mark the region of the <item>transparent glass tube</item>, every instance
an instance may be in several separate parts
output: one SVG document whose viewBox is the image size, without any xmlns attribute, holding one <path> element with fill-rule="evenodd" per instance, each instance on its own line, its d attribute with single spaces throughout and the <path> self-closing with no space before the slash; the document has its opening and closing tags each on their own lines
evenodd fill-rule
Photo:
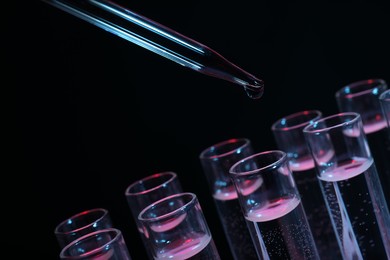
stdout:
<svg viewBox="0 0 390 260">
<path fill-rule="evenodd" d="M 73 241 L 62 249 L 60 255 L 60 259 L 65 260 L 132 260 L 127 247 L 126 243 L 120 230 L 115 228 L 109 228 L 105 229 L 99 230 L 85 235 Z"/>
<path fill-rule="evenodd" d="M 151 204 L 141 211 L 138 218 L 142 225 L 145 236 L 150 242 L 151 247 L 150 250 L 155 259 L 198 259 L 221 260 L 220 256 L 213 239 L 212 235 L 198 199 L 194 193 L 186 192 L 168 196 Z"/>
<path fill-rule="evenodd" d="M 230 177 L 229 172 L 230 167 L 236 162 L 252 154 L 253 148 L 250 140 L 246 138 L 233 138 L 214 144 L 207 148 L 200 153 L 199 157 L 203 170 L 208 182 L 209 188 L 212 194 L 222 227 L 233 257 L 235 260 L 246 259 L 244 260 L 258 259 L 256 252 L 248 227 L 249 224 L 242 213 L 237 194 L 233 182 Z M 257 182 L 253 185 L 248 187 L 248 189 L 258 189 Z"/>
<path fill-rule="evenodd" d="M 388 89 L 387 83 L 384 79 L 377 78 L 362 80 L 353 82 L 339 89 L 335 94 L 336 101 L 340 112 L 355 112 L 360 114 L 363 125 L 363 129 L 366 136 L 372 157 L 374 158 L 376 167 L 379 175 L 388 206 L 390 209 L 390 138 L 388 131 L 386 116 L 383 111 L 381 106 L 380 95 Z"/>
<path fill-rule="evenodd" d="M 381 95 L 380 93 L 379 99 L 384 116 L 387 122 L 387 126 L 389 131 L 388 131 L 390 134 L 390 89 L 386 89 Z"/>
<path fill-rule="evenodd" d="M 126 188 L 125 195 L 130 209 L 138 229 L 140 235 L 145 247 L 146 251 L 148 255 L 149 259 L 154 259 L 152 253 L 150 249 L 149 240 L 143 232 L 142 223 L 138 219 L 138 215 L 142 210 L 156 201 L 168 196 L 171 195 L 183 192 L 181 184 L 176 173 L 171 171 L 166 171 L 153 174 L 136 181 L 132 183 Z"/>
<path fill-rule="evenodd" d="M 344 259 L 390 259 L 390 215 L 377 169 L 376 162 L 373 158 L 368 143 L 367 137 L 364 133 L 363 121 L 360 114 L 355 112 L 341 112 L 315 121 L 304 128 L 303 131 L 316 166 L 317 177 L 320 182 L 321 189 L 339 242 Z"/>
<path fill-rule="evenodd" d="M 258 259 L 267 260 L 289 259 L 292 260 L 319 260 L 318 251 L 308 222 L 304 210 L 292 173 L 288 165 L 289 163 L 286 153 L 280 150 L 270 150 L 251 155 L 238 161 L 230 168 L 229 172 L 235 186 L 244 217 L 249 221 L 249 228 L 255 246 L 259 254 Z"/>
<path fill-rule="evenodd" d="M 95 231 L 113 227 L 112 221 L 109 213 L 107 209 L 101 208 L 96 208 L 92 209 L 88 209 L 73 215 L 70 217 L 64 220 L 55 227 L 54 233 L 56 237 L 61 249 L 63 248 L 71 242 L 87 234 Z"/>
<path fill-rule="evenodd" d="M 256 99 L 262 96 L 264 89 L 264 85 L 263 81 L 230 62 L 217 52 L 206 46 L 171 29 L 125 8 L 111 1 L 103 0 L 41 0 L 60 9 L 131 42 L 184 66 L 206 75 L 222 79 L 243 87 L 250 98 Z"/>
<path fill-rule="evenodd" d="M 322 112 L 318 110 L 303 110 L 280 118 L 272 124 L 271 129 L 278 148 L 286 153 L 289 160 L 289 165 L 299 192 L 309 225 L 311 229 L 321 260 L 333 260 L 342 258 L 340 250 L 327 208 L 326 203 L 322 194 L 319 181 L 316 173 L 315 164 L 310 152 L 304 136 L 303 130 L 306 126 L 322 117 Z"/>
</svg>

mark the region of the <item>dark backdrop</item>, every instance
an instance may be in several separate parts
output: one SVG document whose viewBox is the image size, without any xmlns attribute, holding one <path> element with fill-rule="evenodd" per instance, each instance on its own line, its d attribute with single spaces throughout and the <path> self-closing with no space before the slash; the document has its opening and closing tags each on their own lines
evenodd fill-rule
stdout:
<svg viewBox="0 0 390 260">
<path fill-rule="evenodd" d="M 40 1 L 26 1 L 1 11 L 6 18 L 3 53 L 4 60 L 2 88 L 13 92 L 3 98 L 11 103 L 5 110 L 12 123 L 3 120 L 3 127 L 12 131 L 3 138 L 12 142 L 6 153 L 2 185 L 5 193 L 2 200 L 6 207 L 2 212 L 6 229 L 6 247 L 22 259 L 58 259 L 59 249 L 52 230 L 59 222 L 79 211 L 96 207 L 103 207 L 109 210 L 116 227 L 122 230 L 133 259 L 145 259 L 145 254 L 123 193 L 129 184 L 152 173 L 169 170 L 177 173 L 185 189 L 198 195 L 203 210 L 223 259 L 230 259 L 229 253 L 198 158 L 200 151 L 213 144 L 233 137 L 246 137 L 251 139 L 257 152 L 276 148 L 269 126 L 281 116 L 307 109 L 319 109 L 326 115 L 337 112 L 334 94 L 337 89 L 354 81 L 371 78 L 382 78 L 390 82 L 389 8 L 381 4 L 365 1 L 342 3 L 324 1 L 316 5 L 292 3 L 283 5 L 267 1 L 249 1 L 227 2 L 193 1 L 182 3 L 146 1 L 121 1 L 130 9 L 163 24 L 212 48 L 236 64 L 265 81 L 265 94 L 259 101 L 248 98 L 241 87 L 192 71 Z"/>
</svg>

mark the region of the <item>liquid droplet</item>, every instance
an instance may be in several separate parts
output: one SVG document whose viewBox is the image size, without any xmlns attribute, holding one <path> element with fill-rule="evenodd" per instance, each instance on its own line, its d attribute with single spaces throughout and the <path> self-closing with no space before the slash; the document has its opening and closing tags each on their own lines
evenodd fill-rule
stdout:
<svg viewBox="0 0 390 260">
<path fill-rule="evenodd" d="M 264 88 L 263 85 L 259 85 L 261 86 L 244 86 L 244 89 L 248 97 L 250 97 L 252 99 L 257 99 L 261 98 L 264 92 Z"/>
</svg>

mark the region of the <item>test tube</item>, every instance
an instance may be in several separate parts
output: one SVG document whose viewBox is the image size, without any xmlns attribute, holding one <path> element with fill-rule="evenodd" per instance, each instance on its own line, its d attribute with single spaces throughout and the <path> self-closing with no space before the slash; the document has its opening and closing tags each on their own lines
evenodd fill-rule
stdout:
<svg viewBox="0 0 390 260">
<path fill-rule="evenodd" d="M 385 115 L 382 110 L 379 96 L 388 89 L 387 83 L 385 80 L 378 78 L 363 80 L 353 82 L 339 89 L 335 94 L 336 101 L 340 112 L 354 112 L 359 113 L 363 124 L 363 129 L 367 139 L 381 182 L 388 206 L 390 209 L 390 137 L 388 133 L 388 128 Z"/>
<path fill-rule="evenodd" d="M 390 259 L 390 214 L 385 199 L 378 172 L 368 144 L 367 138 L 364 132 L 363 121 L 359 113 L 351 112 L 345 112 L 332 115 L 315 121 L 304 128 L 304 134 L 317 169 L 317 176 L 320 181 L 321 189 L 327 205 L 341 249 L 344 259 Z"/>
</svg>

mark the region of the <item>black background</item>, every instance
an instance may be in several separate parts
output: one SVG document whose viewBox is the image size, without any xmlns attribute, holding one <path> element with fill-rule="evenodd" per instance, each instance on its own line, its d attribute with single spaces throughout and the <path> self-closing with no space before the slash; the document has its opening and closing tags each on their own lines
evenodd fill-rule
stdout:
<svg viewBox="0 0 390 260">
<path fill-rule="evenodd" d="M 334 94 L 336 90 L 354 81 L 371 78 L 381 78 L 390 82 L 390 10 L 388 6 L 370 1 L 330 2 L 323 1 L 315 5 L 299 3 L 280 4 L 273 1 L 239 1 L 218 3 L 213 1 L 156 2 L 146 1 L 121 1 L 129 9 L 167 26 L 210 47 L 244 69 L 265 81 L 265 94 L 259 101 L 248 98 L 242 88 L 219 79 L 209 77 L 186 68 L 109 33 L 41 1 L 25 1 L 3 10 L 5 30 L 2 39 L 5 44 L 2 88 L 12 92 L 4 95 L 5 118 L 10 115 L 10 122 L 3 120 L 3 127 L 12 130 L 2 137 L 11 141 L 11 146 L 5 150 L 3 177 L 3 202 L 6 206 L 2 212 L 7 233 L 5 247 L 21 259 L 58 259 L 59 249 L 53 232 L 56 225 L 67 217 L 86 209 L 100 206 L 108 209 L 116 227 L 122 230 L 133 259 L 145 259 L 145 253 L 126 202 L 124 191 L 130 183 L 155 172 L 173 171 L 178 174 L 184 189 L 197 194 L 222 258 L 229 259 L 229 253 L 198 157 L 201 151 L 211 145 L 229 138 L 244 137 L 250 138 L 257 152 L 276 148 L 269 126 L 276 120 L 285 115 L 307 109 L 317 109 L 328 115 L 337 112 Z"/>
</svg>

